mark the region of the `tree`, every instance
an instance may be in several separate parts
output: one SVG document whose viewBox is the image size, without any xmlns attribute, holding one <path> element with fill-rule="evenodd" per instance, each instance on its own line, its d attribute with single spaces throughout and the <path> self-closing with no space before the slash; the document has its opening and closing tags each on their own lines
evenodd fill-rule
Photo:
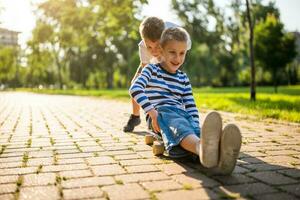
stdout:
<svg viewBox="0 0 300 200">
<path fill-rule="evenodd" d="M 188 54 L 184 67 L 187 72 L 190 76 L 191 81 L 195 86 L 208 85 L 221 86 L 230 85 L 235 81 L 229 81 L 231 78 L 234 65 L 231 54 L 231 48 L 229 48 L 231 39 L 225 34 L 226 28 L 224 25 L 224 19 L 222 10 L 215 5 L 213 0 L 195 0 L 191 1 L 177 0 L 172 0 L 172 4 L 173 8 L 183 23 L 183 27 L 188 31 L 193 41 L 192 48 Z M 210 20 L 215 22 L 211 28 Z"/>
<path fill-rule="evenodd" d="M 101 0 L 91 0 L 87 1 L 73 0 L 48 0 L 38 5 L 38 22 L 34 32 L 32 42 L 40 52 L 46 51 L 51 53 L 53 65 L 57 67 L 57 78 L 61 88 L 63 84 L 79 84 L 85 88 L 88 81 L 89 86 L 97 87 L 101 86 L 109 88 L 114 88 L 115 74 L 119 71 L 125 71 L 128 75 L 133 76 L 127 72 L 129 67 L 134 69 L 137 64 L 132 63 L 131 57 L 137 53 L 138 31 L 139 20 L 135 17 L 140 10 L 142 5 L 146 0 L 141 1 L 135 0 L 109 0 L 105 1 Z M 46 37 L 39 37 L 40 34 L 44 32 Z M 34 54 L 38 51 L 32 51 Z"/>
<path fill-rule="evenodd" d="M 246 0 L 247 12 L 247 18 L 249 25 L 249 46 L 250 58 L 251 74 L 250 95 L 250 99 L 254 101 L 256 100 L 256 95 L 255 84 L 256 86 L 255 77 L 255 69 L 254 56 L 253 39 L 254 23 L 253 25 L 251 14 L 249 2 L 250 1 Z"/>
<path fill-rule="evenodd" d="M 19 64 L 18 60 L 19 48 L 17 47 L 0 47 L 0 84 L 5 84 L 9 86 L 15 87 L 19 85 Z"/>
<path fill-rule="evenodd" d="M 259 22 L 255 28 L 254 32 L 255 36 L 254 45 L 255 50 L 257 59 L 262 67 L 267 70 L 271 72 L 274 86 L 274 90 L 277 94 L 277 87 L 279 82 L 278 77 L 280 71 L 289 63 L 294 59 L 296 55 L 295 38 L 292 34 L 287 34 L 283 32 L 283 24 L 275 16 L 270 14 L 267 17 L 265 21 Z"/>
</svg>

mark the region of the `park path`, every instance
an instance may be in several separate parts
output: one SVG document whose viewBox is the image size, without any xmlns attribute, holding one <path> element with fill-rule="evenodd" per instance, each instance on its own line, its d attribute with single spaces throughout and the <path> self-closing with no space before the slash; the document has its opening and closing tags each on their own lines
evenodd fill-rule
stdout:
<svg viewBox="0 0 300 200">
<path fill-rule="evenodd" d="M 140 125 L 134 133 L 122 133 L 122 127 L 128 118 L 130 111 L 130 103 L 87 97 L 65 96 L 10 92 L 0 92 L 0 199 L 122 199 L 167 199 L 178 200 L 235 198 L 240 199 L 300 199 L 300 124 L 258 119 L 236 114 L 221 112 L 224 124 L 231 123 L 237 123 L 241 129 L 243 136 L 243 144 L 238 163 L 232 176 L 215 176 L 204 173 L 199 163 L 193 159 L 177 160 L 153 156 L 151 147 L 144 144 L 145 124 Z M 207 113 L 201 112 L 201 122 Z"/>
</svg>

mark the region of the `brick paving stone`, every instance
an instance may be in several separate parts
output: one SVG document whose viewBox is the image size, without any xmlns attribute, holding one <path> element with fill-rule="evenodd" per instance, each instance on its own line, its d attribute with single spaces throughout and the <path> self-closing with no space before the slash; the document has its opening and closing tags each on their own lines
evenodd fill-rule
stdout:
<svg viewBox="0 0 300 200">
<path fill-rule="evenodd" d="M 108 165 L 92 166 L 91 168 L 95 175 L 99 176 L 114 175 L 125 174 L 126 172 L 120 165 L 116 164 L 110 164 L 112 165 Z"/>
<path fill-rule="evenodd" d="M 53 152 L 51 151 L 32 151 L 30 152 L 29 153 L 29 157 L 34 158 L 40 158 L 51 157 L 53 156 Z"/>
<path fill-rule="evenodd" d="M 34 166 L 45 165 L 52 165 L 53 163 L 53 158 L 29 158 L 27 164 L 28 167 Z"/>
<path fill-rule="evenodd" d="M 75 188 L 79 187 L 96 186 L 101 186 L 114 184 L 115 182 L 113 178 L 108 176 L 104 176 L 106 177 L 87 177 L 83 178 L 69 179 L 66 180 L 61 183 L 64 189 L 65 188 Z"/>
<path fill-rule="evenodd" d="M 279 151 L 266 151 L 266 154 L 271 155 L 277 156 L 280 155 L 296 155 L 300 153 L 298 151 L 290 150 L 281 150 Z"/>
<path fill-rule="evenodd" d="M 110 151 L 100 152 L 102 153 L 99 155 L 103 156 L 101 155 L 106 156 L 111 156 L 124 155 L 131 154 L 134 152 L 131 150 L 122 150 L 120 151 Z"/>
<path fill-rule="evenodd" d="M 90 170 L 74 170 L 70 171 L 63 171 L 59 172 L 60 176 L 63 177 L 68 178 L 66 179 L 73 178 L 79 178 L 92 176 L 92 174 Z"/>
<path fill-rule="evenodd" d="M 147 151 L 137 152 L 137 156 L 138 155 L 143 158 L 153 158 L 154 156 L 151 148 L 151 151 Z"/>
<path fill-rule="evenodd" d="M 277 190 L 263 183 L 251 183 L 247 184 L 243 184 L 227 186 L 221 186 L 219 189 L 223 192 L 230 195 L 235 194 L 239 194 L 243 196 L 245 195 L 246 196 L 250 195 L 251 196 L 260 194 L 264 194 L 273 193 L 277 191 Z"/>
<path fill-rule="evenodd" d="M 136 152 L 141 151 L 152 151 L 152 147 L 147 145 L 142 144 L 140 145 L 134 145 L 133 147 L 134 151 L 138 151 Z"/>
<path fill-rule="evenodd" d="M 14 175 L 10 176 L 0 176 L 0 184 L 7 183 L 13 183 L 17 181 L 18 180 L 18 176 Z"/>
<path fill-rule="evenodd" d="M 22 162 L 20 161 L 16 162 L 10 162 L 0 163 L 0 169 L 6 168 L 10 168 L 21 167 L 22 166 Z"/>
<path fill-rule="evenodd" d="M 24 174 L 35 173 L 36 171 L 36 167 L 25 167 L 23 168 L 17 168 L 1 169 L 0 172 L 0 176 L 3 175 L 17 175 Z"/>
<path fill-rule="evenodd" d="M 256 180 L 245 175 L 241 174 L 233 174 L 230 176 L 214 176 L 213 178 L 217 180 L 221 183 L 225 185 L 231 185 L 247 183 L 251 183 L 256 182 Z"/>
<path fill-rule="evenodd" d="M 22 186 L 37 186 L 53 184 L 56 182 L 56 177 L 55 173 L 41 173 L 37 174 L 28 174 L 23 176 L 23 182 Z"/>
<path fill-rule="evenodd" d="M 23 187 L 20 189 L 19 200 L 37 200 L 44 199 L 55 200 L 60 199 L 58 188 L 54 186 L 39 186 L 35 187 Z"/>
<path fill-rule="evenodd" d="M 127 160 L 138 159 L 142 157 L 136 154 L 129 154 L 127 155 L 121 155 L 115 156 L 115 159 L 118 160 Z"/>
<path fill-rule="evenodd" d="M 87 188 L 82 188 L 68 189 L 64 189 L 63 191 L 63 195 L 64 199 L 68 199 L 66 200 L 73 199 L 86 199 L 95 198 L 99 199 L 99 198 L 104 196 L 104 192 L 99 189 L 101 188 L 97 187 L 85 187 Z"/>
<path fill-rule="evenodd" d="M 258 158 L 250 157 L 246 157 L 248 158 L 242 158 L 241 160 L 247 163 L 251 164 L 255 164 L 264 163 L 264 162 L 261 157 L 259 160 Z"/>
<path fill-rule="evenodd" d="M 0 194 L 12 193 L 16 191 L 17 185 L 15 184 L 1 184 L 0 187 Z"/>
<path fill-rule="evenodd" d="M 172 180 L 166 180 L 164 181 L 156 181 L 146 182 L 140 183 L 144 186 L 143 187 L 152 192 L 155 191 L 162 191 L 171 190 L 182 189 L 183 187 L 183 186 L 176 182 Z"/>
<path fill-rule="evenodd" d="M 85 163 L 85 162 L 83 158 L 71 158 L 69 159 L 58 159 L 57 164 L 59 165 L 68 164 L 72 164 L 83 163 L 81 164 Z"/>
<path fill-rule="evenodd" d="M 233 174 L 239 174 L 243 173 L 241 174 L 246 173 L 251 171 L 247 169 L 243 166 L 240 166 L 236 165 L 234 169 Z"/>
<path fill-rule="evenodd" d="M 184 185 L 188 185 L 194 187 L 214 187 L 220 185 L 218 182 L 213 179 L 199 173 L 184 173 L 186 174 L 173 175 L 172 178 L 173 179 L 178 182 Z"/>
<path fill-rule="evenodd" d="M 146 172 L 152 172 L 159 171 L 159 169 L 154 165 L 140 165 L 136 166 L 128 166 L 124 168 L 130 173 Z"/>
<path fill-rule="evenodd" d="M 170 163 L 172 164 L 165 164 L 157 165 L 158 168 L 162 170 L 162 171 L 168 175 L 180 174 L 183 173 L 188 172 L 192 172 L 196 170 L 189 168 L 191 167 L 179 165 L 175 163 Z"/>
<path fill-rule="evenodd" d="M 1 195 L 0 193 L 0 199 L 7 200 L 15 200 L 16 199 L 14 194 L 5 194 Z"/>
<path fill-rule="evenodd" d="M 106 192 L 108 194 L 108 198 L 111 200 L 120 200 L 118 199 L 126 200 L 143 199 L 150 198 L 150 195 L 139 185 L 135 183 L 131 183 L 133 184 L 118 185 L 106 186 L 101 189 Z"/>
<path fill-rule="evenodd" d="M 296 169 L 285 169 L 281 170 L 278 170 L 277 172 L 293 178 L 298 179 L 300 178 L 300 170 Z"/>
<path fill-rule="evenodd" d="M 122 160 L 121 159 L 120 164 L 124 166 L 141 165 L 156 164 L 160 164 L 163 162 L 160 160 L 155 158 L 151 158 L 149 159 L 142 159 L 126 160 Z"/>
<path fill-rule="evenodd" d="M 112 157 L 106 156 L 99 156 L 101 157 L 97 157 L 87 158 L 87 162 L 91 165 L 100 165 L 115 164 L 116 162 Z"/>
<path fill-rule="evenodd" d="M 137 173 L 121 175 L 116 176 L 116 179 L 121 180 L 125 183 L 137 182 L 154 181 L 158 180 L 162 180 L 171 179 L 167 175 L 161 172 L 150 172 L 146 173 Z"/>
<path fill-rule="evenodd" d="M 93 156 L 93 154 L 91 153 L 78 153 L 74 154 L 59 154 L 57 155 L 58 159 L 62 159 L 66 158 L 64 159 L 80 158 L 84 158 Z"/>
<path fill-rule="evenodd" d="M 280 186 L 281 189 L 297 196 L 300 197 L 300 185 L 299 183 L 297 184 L 292 185 Z"/>
<path fill-rule="evenodd" d="M 0 163 L 17 162 L 23 161 L 22 160 L 22 158 L 23 154 L 22 152 L 22 156 L 12 157 L 0 158 Z"/>
<path fill-rule="evenodd" d="M 273 156 L 267 157 L 269 158 L 264 160 L 268 162 L 281 163 L 295 163 L 300 164 L 300 160 L 291 156 L 288 156 L 282 155 L 280 156 Z"/>
<path fill-rule="evenodd" d="M 260 172 L 248 173 L 248 175 L 266 183 L 270 184 L 271 185 L 275 185 L 288 184 L 297 183 L 298 181 L 294 179 L 287 177 L 276 172 L 271 172 L 267 171 L 269 172 Z"/>
<path fill-rule="evenodd" d="M 68 165 L 70 164 L 66 164 L 62 165 L 54 165 L 44 166 L 43 168 L 43 172 L 57 172 L 62 171 L 77 170 L 86 169 L 88 168 L 86 164 L 76 164 Z"/>
<path fill-rule="evenodd" d="M 298 199 L 298 198 L 289 194 L 285 193 L 274 193 L 270 194 L 262 195 L 254 196 L 254 199 L 261 200 L 261 199 L 266 200 L 294 200 Z"/>
<path fill-rule="evenodd" d="M 168 199 L 177 200 L 198 200 L 213 199 L 217 199 L 218 197 L 218 195 L 214 192 L 211 190 L 207 188 L 198 188 L 200 189 L 192 190 L 185 190 L 171 191 L 159 193 L 155 193 L 156 198 L 159 200 L 170 200 Z"/>
<path fill-rule="evenodd" d="M 85 147 L 81 147 L 81 150 L 84 152 L 99 152 L 104 151 L 104 148 L 103 148 L 99 146 L 94 146 L 90 147 L 84 146 Z"/>
<path fill-rule="evenodd" d="M 246 165 L 242 166 L 250 170 L 255 171 L 268 171 L 273 170 L 284 169 L 284 167 L 277 164 L 278 165 L 274 164 L 274 165 L 266 163 L 263 163 L 259 164 L 254 164 Z"/>
</svg>

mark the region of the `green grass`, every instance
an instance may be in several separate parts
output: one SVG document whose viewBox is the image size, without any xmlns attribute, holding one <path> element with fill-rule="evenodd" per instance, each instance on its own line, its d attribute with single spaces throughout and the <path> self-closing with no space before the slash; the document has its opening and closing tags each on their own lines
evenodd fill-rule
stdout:
<svg viewBox="0 0 300 200">
<path fill-rule="evenodd" d="M 244 114 L 245 116 L 253 115 L 262 118 L 270 118 L 293 122 L 300 122 L 300 85 L 296 86 L 287 86 L 279 87 L 277 95 L 276 93 L 275 95 L 273 87 L 257 87 L 257 93 L 255 102 L 249 100 L 250 93 L 248 87 L 233 87 L 213 88 L 209 87 L 199 88 L 194 88 L 193 90 L 197 105 L 199 109 L 212 109 L 222 111 L 226 111 Z M 128 90 L 124 89 L 110 90 L 51 90 L 45 89 L 41 90 L 35 89 L 21 89 L 21 91 L 26 91 L 50 94 L 76 95 L 85 96 L 94 96 L 125 101 L 129 101 L 129 97 Z"/>
<path fill-rule="evenodd" d="M 273 93 L 273 88 L 269 88 L 263 87 L 257 89 L 257 100 L 254 102 L 249 100 L 249 93 L 248 88 L 234 88 L 212 89 L 213 88 L 195 89 L 194 93 L 196 101 L 198 107 L 202 108 L 220 110 L 245 114 L 257 116 L 263 118 L 270 118 L 277 119 L 294 122 L 300 122 L 300 86 L 293 87 L 283 87 L 279 88 L 279 92 L 277 94 Z"/>
</svg>

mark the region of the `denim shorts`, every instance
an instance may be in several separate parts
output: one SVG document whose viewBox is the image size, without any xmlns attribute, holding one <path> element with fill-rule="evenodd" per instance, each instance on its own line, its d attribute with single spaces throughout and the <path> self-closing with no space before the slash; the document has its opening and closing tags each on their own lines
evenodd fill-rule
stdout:
<svg viewBox="0 0 300 200">
<path fill-rule="evenodd" d="M 162 138 L 165 146 L 165 148 L 170 157 L 182 157 L 192 154 L 185 150 L 179 145 L 182 140 L 187 136 L 191 134 L 195 134 L 196 136 L 200 138 L 200 130 L 199 125 L 195 123 L 192 117 L 185 111 L 181 109 L 175 107 L 167 106 L 164 106 L 157 108 L 158 114 L 158 118 L 157 118 L 161 131 Z"/>
</svg>

